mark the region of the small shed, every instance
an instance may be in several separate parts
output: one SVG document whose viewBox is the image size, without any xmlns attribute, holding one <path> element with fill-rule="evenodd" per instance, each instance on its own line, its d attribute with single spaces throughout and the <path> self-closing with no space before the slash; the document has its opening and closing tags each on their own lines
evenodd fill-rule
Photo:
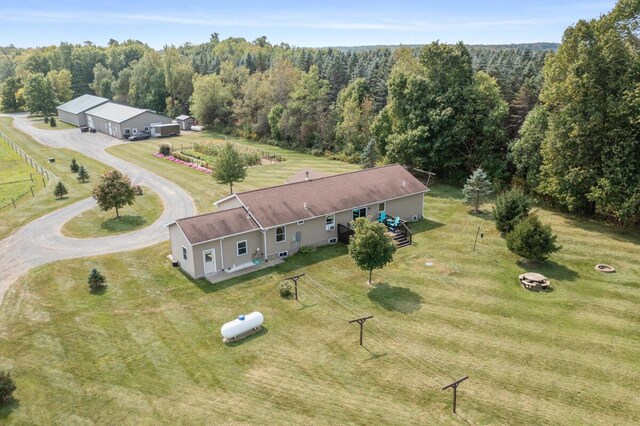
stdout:
<svg viewBox="0 0 640 426">
<path fill-rule="evenodd" d="M 191 130 L 191 126 L 195 124 L 195 120 L 191 116 L 187 115 L 181 115 L 177 117 L 176 118 L 176 122 L 180 125 L 180 129 L 183 130 Z"/>
</svg>

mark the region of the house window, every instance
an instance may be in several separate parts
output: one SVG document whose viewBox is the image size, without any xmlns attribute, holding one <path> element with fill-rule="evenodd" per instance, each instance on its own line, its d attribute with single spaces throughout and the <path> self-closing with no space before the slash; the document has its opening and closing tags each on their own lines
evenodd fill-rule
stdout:
<svg viewBox="0 0 640 426">
<path fill-rule="evenodd" d="M 386 202 L 381 202 L 383 203 L 379 203 L 378 208 L 378 212 L 381 212 L 386 211 Z"/>
<path fill-rule="evenodd" d="M 182 246 L 182 256 L 184 260 L 187 260 L 187 251 L 186 247 Z"/>
<path fill-rule="evenodd" d="M 304 220 L 300 220 L 302 221 L 298 221 L 297 224 L 298 225 L 303 225 L 304 224 Z"/>
<path fill-rule="evenodd" d="M 277 227 L 275 231 L 275 235 L 276 243 L 284 242 L 286 239 L 286 234 L 285 227 L 283 226 L 281 227 Z"/>
<path fill-rule="evenodd" d="M 353 215 L 353 220 L 354 220 L 360 217 L 366 217 L 367 213 L 367 208 L 365 207 L 360 208 L 355 209 L 352 211 Z"/>
<path fill-rule="evenodd" d="M 149 127 L 145 127 L 144 130 L 145 132 L 149 132 Z"/>
<path fill-rule="evenodd" d="M 247 254 L 248 250 L 247 249 L 247 241 L 245 240 L 243 241 L 241 241 L 237 242 L 237 255 L 240 256 Z"/>
<path fill-rule="evenodd" d="M 326 225 L 328 226 L 335 225 L 335 217 L 333 214 L 331 215 L 326 216 Z"/>
<path fill-rule="evenodd" d="M 125 136 L 126 134 L 130 134 L 130 129 L 126 128 L 125 127 L 124 132 Z"/>
</svg>

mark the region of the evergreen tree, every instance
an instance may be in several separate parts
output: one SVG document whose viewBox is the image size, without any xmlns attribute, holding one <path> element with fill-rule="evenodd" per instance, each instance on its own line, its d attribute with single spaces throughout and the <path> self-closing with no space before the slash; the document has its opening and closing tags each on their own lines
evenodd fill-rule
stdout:
<svg viewBox="0 0 640 426">
<path fill-rule="evenodd" d="M 499 195 L 498 196 L 493 210 L 493 214 L 497 229 L 501 232 L 505 234 L 513 230 L 516 224 L 524 218 L 528 216 L 530 208 L 530 201 L 522 191 L 517 189 L 513 189 Z"/>
<path fill-rule="evenodd" d="M 540 262 L 545 260 L 551 254 L 561 249 L 561 247 L 555 243 L 557 236 L 553 234 L 550 226 L 542 224 L 537 216 L 532 215 L 523 219 L 515 225 L 514 229 L 507 235 L 506 240 L 507 246 L 510 251 L 529 261 Z"/>
<path fill-rule="evenodd" d="M 106 211 L 115 208 L 117 219 L 119 216 L 119 209 L 127 205 L 132 205 L 135 201 L 135 193 L 130 180 L 127 176 L 123 175 L 118 170 L 112 170 L 104 173 L 100 178 L 98 183 L 93 189 L 93 196 L 101 210 Z"/>
<path fill-rule="evenodd" d="M 59 180 L 54 189 L 54 196 L 58 197 L 58 198 L 62 199 L 64 195 L 68 194 L 68 191 L 65 185 L 60 181 Z"/>
<path fill-rule="evenodd" d="M 0 406 L 11 400 L 13 396 L 13 392 L 17 389 L 15 382 L 8 371 L 4 371 L 0 370 Z"/>
<path fill-rule="evenodd" d="M 480 168 L 477 168 L 467 180 L 463 188 L 464 202 L 469 205 L 473 206 L 476 213 L 479 213 L 479 207 L 489 193 L 491 193 L 491 183 L 488 178 L 486 173 Z"/>
<path fill-rule="evenodd" d="M 50 127 L 55 127 L 57 126 L 57 122 L 55 118 L 56 117 L 50 117 L 49 122 Z"/>
<path fill-rule="evenodd" d="M 397 249 L 392 239 L 386 235 L 386 226 L 377 222 L 373 222 L 366 218 L 362 217 L 357 219 L 353 223 L 355 233 L 350 240 L 348 249 L 351 256 L 359 268 L 369 272 L 368 282 L 371 284 L 372 274 L 373 269 L 380 269 L 393 260 L 393 255 Z"/>
<path fill-rule="evenodd" d="M 90 292 L 95 292 L 105 287 L 106 283 L 106 278 L 98 270 L 94 268 L 91 272 L 88 278 L 88 284 Z"/>
<path fill-rule="evenodd" d="M 363 168 L 370 168 L 375 167 L 377 158 L 376 148 L 376 144 L 374 140 L 370 140 L 368 144 L 366 145 L 361 157 L 361 164 Z"/>
<path fill-rule="evenodd" d="M 85 181 L 89 179 L 89 175 L 87 171 L 83 165 L 79 166 L 78 175 L 77 179 L 83 183 L 85 183 Z"/>
<path fill-rule="evenodd" d="M 243 181 L 246 176 L 246 166 L 239 153 L 231 142 L 227 142 L 218 154 L 213 165 L 213 169 L 212 176 L 215 181 L 220 184 L 228 184 L 230 187 L 230 194 L 233 194 L 233 185 L 234 183 Z"/>
<path fill-rule="evenodd" d="M 74 158 L 71 160 L 70 167 L 71 172 L 76 173 L 79 171 L 79 166 L 75 158 Z"/>
</svg>

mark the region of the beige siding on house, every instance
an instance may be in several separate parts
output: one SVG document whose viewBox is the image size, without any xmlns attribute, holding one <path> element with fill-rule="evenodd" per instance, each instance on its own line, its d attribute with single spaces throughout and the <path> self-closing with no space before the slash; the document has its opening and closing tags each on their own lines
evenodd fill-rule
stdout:
<svg viewBox="0 0 640 426">
<path fill-rule="evenodd" d="M 218 202 L 217 206 L 220 211 L 228 210 L 230 209 L 242 207 L 242 204 L 235 196 L 220 202 Z"/>
<path fill-rule="evenodd" d="M 421 193 L 395 200 L 388 201 L 386 209 L 388 215 L 396 217 L 397 215 L 403 220 L 410 222 L 413 216 L 417 216 L 418 221 L 423 217 L 423 202 L 424 194 Z"/>
<path fill-rule="evenodd" d="M 191 246 L 182 232 L 176 224 L 171 224 L 169 227 L 171 250 L 173 260 L 179 262 L 181 267 L 186 273 L 195 278 L 194 262 L 193 251 Z M 187 260 L 183 258 L 182 246 L 187 249 Z"/>
<path fill-rule="evenodd" d="M 215 249 L 216 273 L 222 272 L 223 268 L 227 269 L 244 264 L 252 262 L 252 254 L 255 249 L 260 248 L 260 254 L 263 250 L 262 243 L 262 233 L 259 231 L 252 231 L 246 233 L 211 241 L 193 246 L 193 257 L 194 277 L 199 278 L 204 277 L 204 260 L 203 253 L 208 250 Z M 247 240 L 247 255 L 237 256 L 237 242 Z"/>
<path fill-rule="evenodd" d="M 301 246 L 320 246 L 328 244 L 328 240 L 337 236 L 337 224 L 333 231 L 326 231 L 326 217 L 322 216 L 314 219 L 306 220 L 300 225 L 294 223 L 286 225 L 286 233 L 284 242 L 276 243 L 275 236 L 275 228 L 267 229 L 267 249 L 269 258 L 278 257 L 278 253 L 286 251 L 291 255 L 297 252 Z M 300 241 L 296 241 L 296 235 L 298 231 L 300 234 Z"/>
</svg>

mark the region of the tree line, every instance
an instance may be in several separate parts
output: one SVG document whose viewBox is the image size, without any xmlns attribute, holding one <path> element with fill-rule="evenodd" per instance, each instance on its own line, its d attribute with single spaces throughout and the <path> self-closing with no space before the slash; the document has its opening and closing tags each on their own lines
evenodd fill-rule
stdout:
<svg viewBox="0 0 640 426">
<path fill-rule="evenodd" d="M 251 42 L 233 37 L 221 40 L 215 32 L 207 43 L 166 46 L 158 52 L 138 41 L 110 41 L 107 47 L 68 44 L 34 49 L 0 48 L 0 73 L 3 110 L 47 110 L 57 103 L 87 91 L 138 107 L 148 108 L 174 116 L 184 113 L 194 115 L 202 124 L 257 140 L 351 161 L 360 161 L 363 156 L 433 171 L 439 178 L 461 183 L 472 171 L 482 166 L 498 189 L 515 183 L 532 196 L 567 210 L 587 214 L 600 214 L 625 222 L 637 222 L 640 212 L 638 118 L 640 91 L 637 85 L 639 0 L 620 0 L 613 11 L 596 19 L 583 20 L 568 28 L 557 51 L 535 48 L 489 47 L 434 43 L 424 46 L 389 48 L 296 48 L 283 43 L 274 46 L 263 36 Z"/>
</svg>

